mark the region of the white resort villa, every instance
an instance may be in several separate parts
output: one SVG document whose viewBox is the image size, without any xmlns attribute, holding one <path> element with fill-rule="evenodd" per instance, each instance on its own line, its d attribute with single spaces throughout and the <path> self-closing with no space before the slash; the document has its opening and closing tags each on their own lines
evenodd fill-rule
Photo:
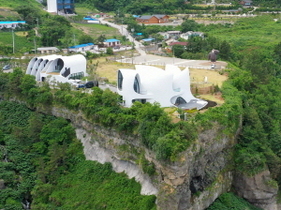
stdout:
<svg viewBox="0 0 281 210">
<path fill-rule="evenodd" d="M 195 109 L 199 110 L 205 107 L 209 103 L 201 99 L 195 98 L 192 94 L 190 88 L 190 82 L 189 69 L 187 68 L 182 71 L 176 66 L 172 65 L 166 65 L 165 70 L 156 67 L 141 65 L 136 65 L 135 70 L 129 69 L 119 69 L 118 71 L 117 92 L 123 97 L 124 107 L 131 107 L 135 101 L 139 101 L 143 103 L 148 102 L 152 103 L 157 102 L 159 103 L 161 107 L 173 107 L 175 106 L 184 109 Z"/>
<path fill-rule="evenodd" d="M 86 58 L 80 54 L 69 56 L 53 55 L 49 55 L 40 57 L 36 57 L 32 58 L 27 67 L 26 74 L 34 75 L 37 82 L 38 81 L 59 82 L 66 83 L 64 82 L 73 83 L 77 80 L 81 79 L 82 77 L 87 76 L 86 69 Z"/>
</svg>

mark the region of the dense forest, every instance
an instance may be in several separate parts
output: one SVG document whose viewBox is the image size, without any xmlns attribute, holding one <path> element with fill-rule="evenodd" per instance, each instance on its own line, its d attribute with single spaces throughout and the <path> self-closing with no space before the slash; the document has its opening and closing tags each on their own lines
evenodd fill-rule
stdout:
<svg viewBox="0 0 281 210">
<path fill-rule="evenodd" d="M 64 119 L 41 114 L 28 109 L 25 105 L 14 102 L 0 101 L 0 187 L 0 208 L 9 210 L 24 209 L 105 209 L 133 209 L 140 210 L 155 209 L 155 196 L 140 196 L 140 185 L 133 179 L 129 180 L 125 174 L 118 174 L 112 171 L 110 163 L 103 165 L 96 162 L 85 160 L 81 143 L 75 137 L 75 133 L 73 127 Z"/>
</svg>

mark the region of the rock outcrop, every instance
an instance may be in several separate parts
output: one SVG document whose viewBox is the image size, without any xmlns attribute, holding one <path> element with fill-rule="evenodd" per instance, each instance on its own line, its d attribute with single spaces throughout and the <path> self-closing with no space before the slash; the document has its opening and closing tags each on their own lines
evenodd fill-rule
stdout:
<svg viewBox="0 0 281 210">
<path fill-rule="evenodd" d="M 164 162 L 157 160 L 154 153 L 143 146 L 137 136 L 133 136 L 123 135 L 110 128 L 105 128 L 90 122 L 85 118 L 81 112 L 74 112 L 63 108 L 53 107 L 50 111 L 55 116 L 62 117 L 71 121 L 76 130 L 77 138 L 80 139 L 84 147 L 84 153 L 87 159 L 97 161 L 101 163 L 110 162 L 116 172 L 125 172 L 129 178 L 134 177 L 142 186 L 141 193 L 146 195 L 157 194 L 157 203 L 158 209 L 169 210 L 203 210 L 213 203 L 215 199 L 223 193 L 230 191 L 234 180 L 238 195 L 247 199 L 252 203 L 265 209 L 276 210 L 275 196 L 278 189 L 272 188 L 270 179 L 269 172 L 264 172 L 254 177 L 249 178 L 242 175 L 236 175 L 233 170 L 233 159 L 232 154 L 235 143 L 235 136 L 223 135 L 223 128 L 218 125 L 214 124 L 210 130 L 202 131 L 196 141 L 185 151 L 178 155 L 178 160 L 174 162 Z M 153 163 L 155 167 L 155 171 L 154 175 L 145 174 L 139 160 L 142 154 L 148 162 Z"/>
<path fill-rule="evenodd" d="M 277 197 L 278 187 L 276 181 L 272 180 L 270 176 L 270 172 L 267 170 L 262 172 L 251 177 L 238 173 L 235 176 L 234 182 L 234 186 L 239 196 L 244 198 L 256 206 L 265 210 L 277 210 L 276 195 Z"/>
<path fill-rule="evenodd" d="M 212 129 L 202 132 L 197 140 L 184 152 L 180 154 L 178 161 L 168 163 L 157 160 L 154 153 L 143 146 L 137 136 L 129 136 L 123 135 L 111 129 L 107 129 L 87 121 L 80 112 L 74 113 L 66 109 L 60 108 L 53 108 L 51 112 L 54 116 L 62 117 L 71 121 L 76 130 L 77 138 L 80 139 L 84 147 L 84 153 L 87 159 L 97 161 L 101 163 L 110 162 L 116 172 L 125 172 L 130 178 L 134 177 L 142 186 L 141 194 L 149 195 L 153 194 L 157 195 L 157 201 L 158 209 L 181 210 L 197 210 L 206 208 L 222 193 L 229 191 L 231 187 L 233 178 L 233 174 L 231 170 L 232 160 L 231 156 L 232 152 L 232 148 L 235 142 L 233 137 L 222 135 L 220 126 L 214 125 Z M 156 171 L 155 175 L 149 176 L 143 172 L 141 165 L 139 163 L 140 154 L 144 154 L 146 160 L 153 163 Z"/>
</svg>

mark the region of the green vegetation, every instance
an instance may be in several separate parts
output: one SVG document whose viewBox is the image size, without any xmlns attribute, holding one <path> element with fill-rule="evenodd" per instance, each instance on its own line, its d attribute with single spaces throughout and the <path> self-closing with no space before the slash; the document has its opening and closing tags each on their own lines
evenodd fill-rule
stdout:
<svg viewBox="0 0 281 210">
<path fill-rule="evenodd" d="M 26 1 L 18 0 L 13 0 L 9 1 L 5 0 L 0 0 L 0 6 L 3 7 L 8 7 L 13 8 L 29 5 L 36 8 L 40 8 L 43 6 L 37 2 L 38 1 L 30 0 L 24 0 Z"/>
<path fill-rule="evenodd" d="M 0 31 L 0 38 L 1 36 L 0 43 L 0 55 L 6 55 L 10 54 L 13 50 L 13 44 L 12 36 L 12 32 L 10 32 Z M 17 52 L 24 53 L 30 51 L 34 46 L 33 42 L 27 42 L 26 38 L 22 36 L 17 35 L 17 33 L 15 33 L 15 48 L 14 50 Z"/>
<path fill-rule="evenodd" d="M 1 189 L 0 200 L 0 208 L 11 209 L 22 209 L 22 206 L 31 204 L 31 209 L 113 209 L 141 209 L 146 210 L 151 209 L 155 209 L 155 196 L 140 196 L 140 185 L 133 179 L 129 180 L 126 175 L 114 173 L 109 163 L 103 165 L 93 161 L 87 161 L 84 156 L 81 143 L 74 139 L 75 133 L 73 128 L 65 119 L 39 114 L 28 109 L 25 105 L 6 101 L 0 101 L 0 177 L 4 182 L 5 188 Z"/>
<path fill-rule="evenodd" d="M 241 198 L 237 196 L 232 193 L 224 193 L 206 210 L 227 210 L 231 209 L 236 210 L 246 210 L 244 209 L 251 210 L 261 210 L 261 209 L 254 206 L 248 203 L 248 202 Z"/>
</svg>

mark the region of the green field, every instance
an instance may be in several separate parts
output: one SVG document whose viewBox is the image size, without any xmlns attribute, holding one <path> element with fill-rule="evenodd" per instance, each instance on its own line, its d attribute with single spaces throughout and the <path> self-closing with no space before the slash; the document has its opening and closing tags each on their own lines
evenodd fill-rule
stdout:
<svg viewBox="0 0 281 210">
<path fill-rule="evenodd" d="M 221 40 L 225 40 L 230 43 L 235 50 L 243 50 L 247 48 L 254 49 L 258 48 L 261 49 L 272 49 L 272 47 L 280 42 L 280 35 L 281 25 L 280 21 L 274 22 L 274 16 L 268 15 L 261 16 L 248 18 L 242 18 L 237 21 L 234 25 L 229 25 L 228 27 L 221 25 L 216 25 L 212 24 L 202 28 L 206 33 Z"/>
<path fill-rule="evenodd" d="M 23 36 L 19 36 L 18 37 L 17 32 L 15 32 L 15 37 L 14 41 L 15 47 L 15 53 L 19 52 L 23 53 L 30 50 L 30 49 L 34 47 L 34 46 L 33 42 L 28 42 L 26 38 Z M 0 50 L 2 45 L 7 46 L 12 48 L 13 47 L 13 43 L 12 34 L 11 32 L 4 32 L 0 30 Z M 21 33 L 23 33 L 22 31 Z"/>
<path fill-rule="evenodd" d="M 108 38 L 120 38 L 121 36 L 117 29 L 104 25 L 94 24 L 90 24 L 74 23 L 72 24 L 75 28 L 79 29 L 85 33 L 91 36 L 95 39 L 99 37 L 101 35 L 105 35 L 107 39 Z"/>
<path fill-rule="evenodd" d="M 41 7 L 43 6 L 36 1 L 34 0 L 9 0 L 11 1 L 4 0 L 0 0 L 0 8 L 3 9 L 2 7 L 8 7 L 13 9 L 19 6 L 27 5 L 31 5 L 37 7 Z"/>
</svg>

